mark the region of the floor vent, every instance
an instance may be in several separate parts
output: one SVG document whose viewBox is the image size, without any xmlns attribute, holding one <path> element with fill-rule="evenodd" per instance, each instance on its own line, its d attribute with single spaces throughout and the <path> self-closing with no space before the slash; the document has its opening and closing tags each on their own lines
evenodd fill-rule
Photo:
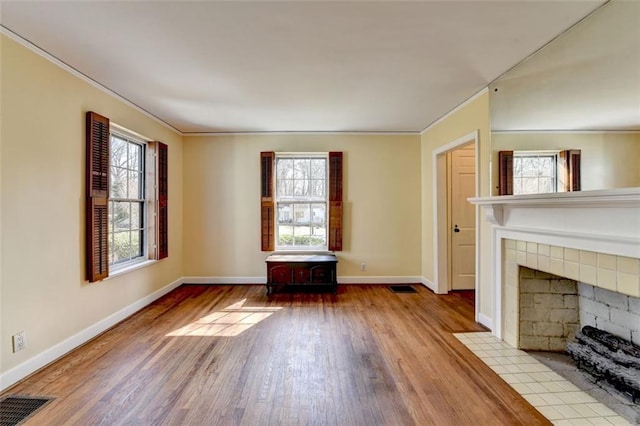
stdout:
<svg viewBox="0 0 640 426">
<path fill-rule="evenodd" d="M 14 426 L 19 424 L 50 402 L 54 398 L 22 396 L 8 396 L 0 399 L 0 426 Z"/>
<path fill-rule="evenodd" d="M 417 292 L 412 286 L 408 285 L 390 285 L 392 286 L 388 286 L 390 290 L 394 292 L 395 293 L 417 293 Z"/>
</svg>

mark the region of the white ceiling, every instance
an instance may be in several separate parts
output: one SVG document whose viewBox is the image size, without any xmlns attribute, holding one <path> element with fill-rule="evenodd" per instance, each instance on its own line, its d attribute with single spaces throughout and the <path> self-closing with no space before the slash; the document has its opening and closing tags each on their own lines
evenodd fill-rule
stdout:
<svg viewBox="0 0 640 426">
<path fill-rule="evenodd" d="M 492 83 L 490 94 L 490 111 L 493 131 L 640 131 L 640 1 L 613 1 L 602 7 L 549 44 Z"/>
<path fill-rule="evenodd" d="M 135 1 L 0 1 L 0 21 L 6 34 L 23 38 L 183 133 L 216 132 L 316 131 L 339 132 L 419 132 L 489 84 L 493 80 L 603 3 L 599 0 L 567 1 L 413 1 L 289 2 Z"/>
</svg>

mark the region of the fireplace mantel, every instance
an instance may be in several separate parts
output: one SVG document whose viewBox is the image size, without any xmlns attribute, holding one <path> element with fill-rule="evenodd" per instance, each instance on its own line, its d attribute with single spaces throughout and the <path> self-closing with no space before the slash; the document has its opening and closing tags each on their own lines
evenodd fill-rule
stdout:
<svg viewBox="0 0 640 426">
<path fill-rule="evenodd" d="M 532 242 L 537 240 L 543 235 L 554 237 L 550 243 L 555 244 L 558 238 L 568 240 L 566 246 L 632 257 L 640 257 L 640 188 L 624 188 L 618 189 L 542 194 L 501 196 L 469 198 L 470 203 L 483 207 L 487 220 L 497 228 L 522 232 L 534 235 Z"/>
</svg>

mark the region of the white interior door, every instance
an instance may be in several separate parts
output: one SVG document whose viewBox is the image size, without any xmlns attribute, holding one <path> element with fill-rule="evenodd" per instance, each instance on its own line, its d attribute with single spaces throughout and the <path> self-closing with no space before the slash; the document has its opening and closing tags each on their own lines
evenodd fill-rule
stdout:
<svg viewBox="0 0 640 426">
<path fill-rule="evenodd" d="M 475 237 L 476 233 L 475 226 L 475 207 L 466 199 L 475 196 L 475 148 L 474 143 L 452 151 L 448 154 L 449 174 L 449 216 L 449 240 L 450 290 L 468 290 L 475 289 Z"/>
</svg>

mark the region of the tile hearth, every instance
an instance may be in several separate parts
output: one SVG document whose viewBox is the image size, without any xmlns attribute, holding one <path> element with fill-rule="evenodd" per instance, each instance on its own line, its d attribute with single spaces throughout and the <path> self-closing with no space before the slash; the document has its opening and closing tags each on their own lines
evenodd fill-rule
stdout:
<svg viewBox="0 0 640 426">
<path fill-rule="evenodd" d="M 515 390 L 523 396 L 526 400 L 555 425 L 561 426 L 570 425 L 631 425 L 628 421 L 601 403 L 525 352 L 515 348 L 495 337 L 489 332 L 474 332 L 472 333 L 455 333 L 454 336 L 492 369 Z"/>
</svg>

